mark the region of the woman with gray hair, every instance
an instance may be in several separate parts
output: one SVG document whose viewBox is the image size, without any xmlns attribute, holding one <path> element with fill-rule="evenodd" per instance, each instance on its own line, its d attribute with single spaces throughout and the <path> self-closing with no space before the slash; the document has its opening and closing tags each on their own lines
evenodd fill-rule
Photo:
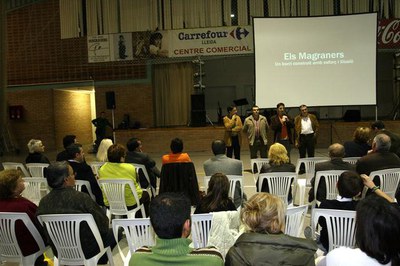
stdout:
<svg viewBox="0 0 400 266">
<path fill-rule="evenodd" d="M 239 237 L 233 247 L 231 247 L 226 257 L 225 265 L 304 265 L 308 266 L 315 265 L 314 259 L 314 255 L 317 249 L 317 245 L 314 241 L 290 236 L 284 234 L 285 226 L 285 209 L 283 201 L 276 196 L 268 193 L 261 192 L 254 195 L 246 202 L 241 213 L 241 220 L 245 227 L 246 232 Z"/>
<path fill-rule="evenodd" d="M 29 151 L 29 154 L 26 159 L 26 163 L 45 163 L 50 164 L 50 162 L 47 157 L 43 155 L 44 150 L 45 146 L 43 145 L 41 140 L 33 139 L 32 139 L 28 142 L 27 146 Z"/>
</svg>

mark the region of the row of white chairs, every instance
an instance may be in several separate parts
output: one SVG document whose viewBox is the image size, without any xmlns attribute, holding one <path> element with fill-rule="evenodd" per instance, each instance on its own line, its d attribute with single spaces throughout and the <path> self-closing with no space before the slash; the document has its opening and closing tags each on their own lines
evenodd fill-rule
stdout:
<svg viewBox="0 0 400 266">
<path fill-rule="evenodd" d="M 99 258 L 106 252 L 109 259 L 109 265 L 114 265 L 111 249 L 104 246 L 97 227 L 91 214 L 56 214 L 52 215 L 41 215 L 37 218 L 46 229 L 57 250 L 58 257 L 54 257 L 55 265 L 64 264 L 73 264 L 96 265 Z M 0 217 L 0 261 L 17 262 L 23 265 L 33 265 L 35 260 L 49 248 L 44 243 L 39 233 L 27 214 L 23 213 L 1 212 Z M 355 247 L 355 211 L 316 209 L 313 218 L 315 225 L 320 217 L 324 217 L 327 224 L 329 244 L 329 251 L 340 246 Z M 132 253 L 141 246 L 155 246 L 155 234 L 148 217 L 140 219 L 114 219 L 112 225 L 115 238 L 118 240 L 118 234 L 120 227 L 124 230 L 129 249 L 126 255 L 118 243 L 119 252 L 123 261 L 127 266 Z M 192 215 L 192 238 L 195 248 L 207 246 L 213 213 Z M 15 225 L 18 220 L 22 221 L 31 233 L 38 244 L 39 251 L 26 257 L 21 252 L 15 232 Z M 285 233 L 296 237 L 300 235 L 308 205 L 288 209 L 286 215 L 286 224 Z M 82 222 L 86 222 L 95 237 L 96 241 L 100 248 L 100 252 L 91 258 L 85 259 L 81 244 L 79 230 Z"/>
<path fill-rule="evenodd" d="M 40 163 L 29 163 L 24 165 L 23 163 L 9 162 L 3 162 L 2 164 L 4 169 L 17 169 L 21 170 L 25 178 L 26 177 L 44 177 L 44 169 L 48 167 L 49 165 L 50 164 Z"/>
</svg>

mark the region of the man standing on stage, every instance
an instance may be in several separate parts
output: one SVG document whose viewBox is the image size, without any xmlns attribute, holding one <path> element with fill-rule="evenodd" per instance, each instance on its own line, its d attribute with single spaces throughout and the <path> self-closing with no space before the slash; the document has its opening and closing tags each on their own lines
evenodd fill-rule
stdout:
<svg viewBox="0 0 400 266">
<path fill-rule="evenodd" d="M 281 144 L 286 148 L 289 157 L 290 159 L 291 144 L 293 141 L 292 129 L 294 126 L 293 122 L 290 118 L 286 113 L 285 111 L 285 107 L 284 103 L 278 103 L 277 106 L 277 115 L 272 116 L 271 119 L 271 129 L 274 130 L 274 143 L 277 142 Z"/>
<path fill-rule="evenodd" d="M 269 127 L 267 119 L 263 116 L 259 114 L 259 107 L 255 105 L 252 108 L 252 115 L 246 118 L 244 123 L 243 130 L 247 134 L 248 138 L 251 159 L 257 158 L 258 150 L 260 153 L 260 158 L 267 158 L 267 130 Z"/>
<path fill-rule="evenodd" d="M 106 136 L 106 129 L 108 125 L 110 128 L 114 128 L 113 127 L 109 121 L 105 117 L 105 112 L 101 112 L 100 115 L 100 117 L 95 118 L 97 119 L 92 120 L 92 124 L 96 127 L 95 134 L 96 132 L 96 151 L 99 146 L 101 142 Z"/>
<path fill-rule="evenodd" d="M 319 128 L 319 124 L 317 119 L 315 115 L 308 113 L 307 105 L 303 104 L 300 107 L 300 114 L 295 117 L 295 145 L 299 150 L 299 154 L 300 158 L 305 158 L 307 152 L 308 157 L 314 157 L 315 153 L 315 147 L 316 141 L 318 134 Z"/>
</svg>

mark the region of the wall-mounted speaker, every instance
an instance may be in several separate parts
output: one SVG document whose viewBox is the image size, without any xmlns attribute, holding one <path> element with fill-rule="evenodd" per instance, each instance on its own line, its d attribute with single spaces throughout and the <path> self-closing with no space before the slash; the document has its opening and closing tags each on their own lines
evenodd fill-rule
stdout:
<svg viewBox="0 0 400 266">
<path fill-rule="evenodd" d="M 106 105 L 107 109 L 115 109 L 116 107 L 115 96 L 115 92 L 113 91 L 109 91 L 107 92 L 106 93 Z"/>
</svg>

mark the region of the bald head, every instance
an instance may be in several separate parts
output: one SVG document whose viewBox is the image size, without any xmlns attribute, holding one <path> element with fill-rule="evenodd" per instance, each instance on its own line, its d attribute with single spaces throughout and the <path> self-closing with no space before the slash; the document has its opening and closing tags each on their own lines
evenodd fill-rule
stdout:
<svg viewBox="0 0 400 266">
<path fill-rule="evenodd" d="M 344 146 L 338 143 L 333 143 L 335 144 L 330 145 L 328 149 L 329 155 L 332 158 L 343 158 L 345 154 L 345 151 Z"/>
<path fill-rule="evenodd" d="M 373 149 L 376 151 L 389 151 L 391 146 L 391 140 L 389 136 L 385 134 L 380 134 L 376 135 L 373 141 Z"/>
</svg>

